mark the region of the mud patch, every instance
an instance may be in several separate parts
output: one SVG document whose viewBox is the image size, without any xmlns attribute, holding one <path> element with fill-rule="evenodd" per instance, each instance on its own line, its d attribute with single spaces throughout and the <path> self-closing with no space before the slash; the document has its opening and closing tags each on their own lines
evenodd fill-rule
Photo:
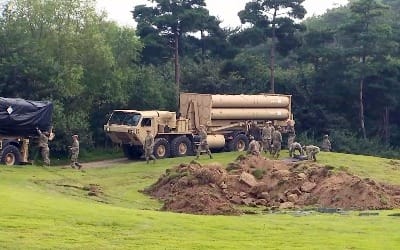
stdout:
<svg viewBox="0 0 400 250">
<path fill-rule="evenodd" d="M 241 214 L 236 205 L 242 205 L 250 207 L 261 207 L 287 209 L 310 207 L 308 206 L 355 210 L 384 209 L 400 208 L 400 187 L 376 182 L 370 179 L 363 179 L 343 171 L 334 172 L 332 167 L 320 165 L 315 163 L 306 161 L 293 163 L 286 161 L 278 161 L 255 157 L 248 157 L 240 156 L 236 161 L 225 167 L 219 164 L 202 165 L 196 162 L 180 165 L 167 170 L 155 183 L 143 192 L 164 201 L 163 210 L 196 214 Z"/>
<path fill-rule="evenodd" d="M 69 181 L 63 180 L 33 180 L 33 183 L 38 184 L 36 185 L 44 186 L 49 189 L 68 195 L 75 196 L 80 196 L 84 195 L 92 197 L 96 201 L 106 203 L 103 190 L 101 186 L 97 184 L 93 184 L 83 185 L 79 183 L 73 183 Z"/>
</svg>

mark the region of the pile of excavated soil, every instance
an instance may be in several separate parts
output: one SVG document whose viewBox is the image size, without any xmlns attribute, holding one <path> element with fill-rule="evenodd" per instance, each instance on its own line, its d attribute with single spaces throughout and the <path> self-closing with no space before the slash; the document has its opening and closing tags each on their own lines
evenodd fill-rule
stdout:
<svg viewBox="0 0 400 250">
<path fill-rule="evenodd" d="M 375 209 L 391 209 L 400 207 L 400 187 L 379 183 L 369 179 L 365 179 L 343 172 L 336 172 L 329 167 L 306 161 L 294 163 L 290 162 L 271 160 L 253 156 L 248 157 L 240 156 L 237 160 L 226 167 L 219 164 L 200 165 L 199 163 L 182 164 L 166 171 L 155 184 L 144 190 L 144 192 L 165 202 L 163 210 L 186 213 L 201 214 L 240 214 L 234 205 L 259 206 L 284 209 L 299 208 L 307 206 L 356 210 Z"/>
</svg>

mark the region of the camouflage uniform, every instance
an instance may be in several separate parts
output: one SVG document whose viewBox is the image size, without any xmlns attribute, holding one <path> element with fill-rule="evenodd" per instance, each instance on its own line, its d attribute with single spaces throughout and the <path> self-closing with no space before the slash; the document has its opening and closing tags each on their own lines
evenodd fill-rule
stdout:
<svg viewBox="0 0 400 250">
<path fill-rule="evenodd" d="M 145 158 L 148 165 L 150 157 L 153 161 L 154 164 L 156 159 L 153 153 L 154 147 L 154 139 L 153 135 L 151 135 L 150 131 L 147 131 L 147 136 L 145 137 L 144 144 Z"/>
<path fill-rule="evenodd" d="M 316 157 L 316 153 L 317 155 L 320 151 L 320 148 L 316 146 L 312 145 L 309 145 L 304 147 L 307 155 L 307 159 L 310 160 L 316 161 L 317 160 Z"/>
<path fill-rule="evenodd" d="M 290 123 L 290 122 L 289 120 L 286 128 L 286 132 L 288 136 L 287 145 L 289 150 L 291 144 L 295 141 L 296 135 L 294 125 Z"/>
<path fill-rule="evenodd" d="M 295 158 L 295 151 L 298 150 L 298 151 L 301 157 L 302 156 L 304 155 L 304 150 L 302 148 L 301 144 L 297 142 L 294 142 L 290 145 L 289 150 L 289 156 L 293 158 L 294 156 Z"/>
<path fill-rule="evenodd" d="M 196 155 L 196 159 L 199 159 L 200 153 L 201 155 L 201 151 L 206 151 L 210 158 L 211 159 L 213 158 L 210 150 L 208 145 L 207 138 L 207 133 L 204 127 L 205 126 L 201 126 L 198 134 L 200 138 L 200 143 L 197 150 Z"/>
<path fill-rule="evenodd" d="M 79 153 L 80 146 L 78 138 L 78 135 L 74 135 L 72 136 L 73 140 L 71 148 L 70 146 L 71 154 L 71 167 L 74 168 L 78 167 L 79 170 L 80 168 L 81 170 L 82 166 L 78 161 Z"/>
<path fill-rule="evenodd" d="M 260 154 L 260 146 L 259 142 L 258 142 L 253 138 L 255 137 L 251 137 L 251 142 L 249 144 L 247 153 L 250 154 L 257 156 L 261 155 Z"/>
<path fill-rule="evenodd" d="M 39 146 L 41 153 L 42 158 L 45 165 L 50 166 L 49 150 L 49 146 L 48 145 L 49 139 L 48 132 L 41 132 L 38 128 L 37 131 L 39 135 Z"/>
<path fill-rule="evenodd" d="M 271 143 L 272 139 L 272 135 L 274 131 L 274 127 L 270 124 L 272 123 L 269 123 L 263 128 L 262 133 L 262 140 L 263 150 L 266 154 L 267 150 L 271 155 L 272 151 Z"/>
<path fill-rule="evenodd" d="M 278 158 L 280 154 L 282 142 L 282 135 L 280 131 L 280 127 L 273 132 L 272 138 L 273 144 L 273 149 L 272 151 L 273 157 Z"/>
<path fill-rule="evenodd" d="M 323 151 L 330 152 L 332 148 L 331 147 L 331 143 L 329 139 L 329 136 L 328 135 L 324 135 L 323 140 L 321 146 L 321 150 Z"/>
</svg>

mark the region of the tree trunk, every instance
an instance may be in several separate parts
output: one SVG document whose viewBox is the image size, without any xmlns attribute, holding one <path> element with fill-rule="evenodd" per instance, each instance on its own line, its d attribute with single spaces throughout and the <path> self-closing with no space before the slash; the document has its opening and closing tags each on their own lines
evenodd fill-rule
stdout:
<svg viewBox="0 0 400 250">
<path fill-rule="evenodd" d="M 202 62 L 204 65 L 205 57 L 205 46 L 204 37 L 205 39 L 204 34 L 204 30 L 199 31 L 202 33 L 200 33 L 201 35 L 201 56 Z"/>
<path fill-rule="evenodd" d="M 389 119 L 389 108 L 387 105 L 385 108 L 383 123 L 383 129 L 385 144 L 388 145 L 390 144 L 390 136 Z"/>
<path fill-rule="evenodd" d="M 362 77 L 360 81 L 360 87 L 359 98 L 360 104 L 359 102 L 360 108 L 360 122 L 362 135 L 364 139 L 368 138 L 366 136 L 365 122 L 364 113 L 364 104 L 363 95 L 364 81 L 364 77 Z"/>
<path fill-rule="evenodd" d="M 275 84 L 274 80 L 275 74 L 275 58 L 276 40 L 276 24 L 275 22 L 276 18 L 277 10 L 275 9 L 272 21 L 272 41 L 270 53 L 270 93 L 275 93 Z"/>
<path fill-rule="evenodd" d="M 175 34 L 174 41 L 174 57 L 175 75 L 176 93 L 176 99 L 177 107 L 179 107 L 179 103 L 180 85 L 180 73 L 179 54 L 179 35 L 177 34 Z"/>
</svg>

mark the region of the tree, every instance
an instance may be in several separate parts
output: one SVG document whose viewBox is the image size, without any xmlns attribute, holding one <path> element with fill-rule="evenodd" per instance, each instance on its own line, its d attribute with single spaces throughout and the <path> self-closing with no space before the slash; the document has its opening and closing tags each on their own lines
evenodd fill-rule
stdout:
<svg viewBox="0 0 400 250">
<path fill-rule="evenodd" d="M 347 55 L 353 66 L 350 70 L 350 75 L 359 80 L 359 119 L 362 136 L 365 140 L 367 136 L 365 125 L 365 107 L 364 100 L 365 84 L 366 80 L 375 77 L 379 69 L 379 65 L 385 63 L 390 53 L 390 43 L 387 42 L 391 33 L 391 27 L 385 23 L 381 22 L 389 8 L 376 0 L 357 0 L 350 3 L 351 18 L 347 24 L 343 25 L 344 36 L 344 43 L 347 49 Z"/>
<path fill-rule="evenodd" d="M 299 24 L 295 23 L 295 19 L 301 19 L 305 16 L 306 11 L 302 4 L 304 0 L 254 0 L 247 3 L 244 10 L 240 11 L 238 14 L 242 24 L 249 23 L 253 26 L 249 28 L 252 34 L 261 38 L 260 40 L 265 42 L 269 37 L 271 41 L 270 46 L 270 56 L 269 60 L 270 76 L 270 92 L 275 93 L 275 54 L 277 49 L 282 53 L 286 53 L 290 50 L 299 45 L 298 41 L 295 36 L 296 31 L 301 30 L 302 26 Z"/>
<path fill-rule="evenodd" d="M 57 136 L 51 150 L 61 151 L 66 150 L 65 146 L 69 143 L 71 133 L 81 133 L 82 145 L 91 145 L 95 142 L 101 140 L 102 130 L 105 114 L 113 108 L 118 108 L 129 101 L 130 97 L 128 90 L 133 89 L 138 80 L 136 76 L 140 70 L 137 66 L 141 45 L 132 29 L 119 28 L 116 24 L 105 21 L 103 16 L 97 13 L 95 7 L 95 1 L 89 0 L 84 1 L 78 0 L 63 1 L 51 0 L 46 1 L 38 0 L 11 0 L 0 18 L 0 55 L 2 59 L 0 63 L 0 95 L 4 96 L 38 100 L 51 100 L 55 105 L 53 120 Z"/>
<path fill-rule="evenodd" d="M 176 97 L 179 98 L 180 84 L 180 67 L 179 58 L 181 45 L 180 44 L 181 40 L 184 35 L 198 31 L 204 32 L 206 28 L 203 21 L 210 22 L 214 22 L 214 19 L 210 18 L 209 12 L 205 7 L 205 0 L 154 0 L 156 6 L 152 7 L 148 7 L 144 5 L 140 5 L 136 6 L 133 12 L 133 16 L 138 24 L 137 26 L 138 34 L 142 39 L 146 47 L 154 53 L 154 49 L 157 48 L 161 51 L 161 55 L 168 54 L 167 45 L 173 48 L 174 67 L 175 71 Z"/>
</svg>

